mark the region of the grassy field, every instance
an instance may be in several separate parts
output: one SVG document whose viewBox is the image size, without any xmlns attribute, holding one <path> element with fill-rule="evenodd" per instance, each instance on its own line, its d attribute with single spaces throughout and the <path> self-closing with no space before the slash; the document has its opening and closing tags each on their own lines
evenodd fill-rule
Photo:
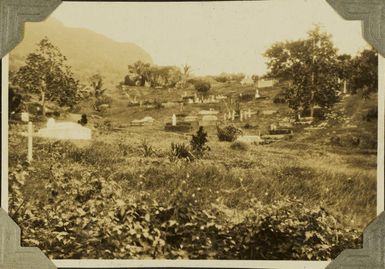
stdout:
<svg viewBox="0 0 385 269">
<path fill-rule="evenodd" d="M 376 106 L 376 96 L 364 101 L 357 96 L 349 96 L 337 105 L 333 112 L 338 114 L 339 123 L 332 117 L 326 121 L 328 125 L 322 130 L 307 130 L 303 127 L 296 127 L 294 136 L 268 145 L 250 145 L 237 149 L 231 148 L 231 143 L 218 141 L 216 127 L 207 127 L 209 151 L 202 158 L 192 162 L 172 159 L 170 148 L 171 143 L 189 144 L 193 132 L 185 134 L 164 131 L 164 123 L 170 120 L 176 108 L 154 109 L 127 107 L 127 101 L 115 97 L 112 108 L 100 119 L 91 120 L 90 125 L 93 130 L 93 140 L 85 142 L 69 142 L 34 139 L 35 159 L 31 164 L 26 164 L 26 139 L 20 135 L 23 126 L 11 124 L 9 141 L 10 153 L 10 213 L 23 229 L 24 244 L 41 247 L 52 258 L 143 258 L 300 259 L 322 260 L 334 257 L 345 247 L 359 247 L 359 235 L 376 213 L 376 149 L 370 142 L 375 139 L 376 122 L 362 120 L 368 110 Z M 243 129 L 246 134 L 266 133 L 269 125 L 291 115 L 287 106 L 273 104 L 272 98 L 280 89 L 266 89 L 260 93 L 271 98 L 242 103 L 242 107 L 260 111 L 271 109 L 279 111 L 274 115 L 254 115 L 247 123 L 258 126 L 254 129 Z M 353 135 L 360 138 L 360 145 L 331 144 L 331 137 Z M 157 120 L 153 126 L 127 127 L 130 120 L 150 115 Z M 184 112 L 193 113 L 211 107 L 224 111 L 223 104 L 208 105 L 184 106 Z M 257 245 L 272 236 L 277 237 L 277 243 L 264 250 Z M 347 122 L 358 126 L 353 129 L 345 128 Z M 253 92 L 250 88 L 239 86 L 245 92 Z M 216 88 L 218 92 L 235 91 L 229 86 L 227 91 Z M 234 124 L 242 129 L 246 122 Z M 144 94 L 154 95 L 149 88 Z M 298 242 L 298 247 L 293 247 L 293 241 Z M 106 120 L 111 122 L 105 128 Z"/>
</svg>

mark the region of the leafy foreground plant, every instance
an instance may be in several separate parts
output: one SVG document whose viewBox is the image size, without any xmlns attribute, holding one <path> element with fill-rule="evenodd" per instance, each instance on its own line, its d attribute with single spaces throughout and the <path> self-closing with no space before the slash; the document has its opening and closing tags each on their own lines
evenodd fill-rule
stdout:
<svg viewBox="0 0 385 269">
<path fill-rule="evenodd" d="M 161 202 L 153 199 L 151 193 L 145 191 L 128 193 L 123 190 L 121 184 L 99 175 L 94 169 L 75 164 L 69 168 L 61 163 L 50 165 L 46 162 L 37 167 L 20 164 L 10 169 L 10 215 L 23 228 L 23 241 L 25 245 L 40 247 L 50 258 L 61 259 L 95 258 L 112 259 L 142 259 L 146 258 L 167 259 L 289 259 L 321 260 L 335 258 L 342 249 L 357 247 L 362 240 L 356 231 L 344 229 L 333 216 L 320 207 L 310 208 L 299 200 L 283 199 L 272 204 L 263 204 L 250 199 L 251 208 L 247 212 L 247 217 L 235 225 L 225 210 L 202 203 L 188 191 L 189 181 L 170 191 L 169 199 Z M 37 176 L 46 182 L 38 187 L 43 189 L 38 199 L 30 199 L 34 194 L 23 193 L 23 185 Z"/>
</svg>

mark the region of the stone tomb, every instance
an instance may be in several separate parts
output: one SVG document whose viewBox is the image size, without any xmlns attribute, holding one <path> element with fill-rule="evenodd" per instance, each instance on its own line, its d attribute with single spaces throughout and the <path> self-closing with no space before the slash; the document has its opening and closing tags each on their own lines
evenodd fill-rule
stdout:
<svg viewBox="0 0 385 269">
<path fill-rule="evenodd" d="M 43 128 L 38 131 L 37 136 L 47 138 L 65 140 L 91 140 L 91 129 L 84 127 L 79 124 L 72 122 L 62 122 L 56 123 L 54 119 L 50 118 L 47 123 L 47 127 Z"/>
<path fill-rule="evenodd" d="M 154 121 L 154 118 L 150 117 L 151 116 L 147 116 L 142 119 L 138 120 L 133 120 L 131 123 L 132 126 L 149 126 L 153 125 Z"/>
</svg>

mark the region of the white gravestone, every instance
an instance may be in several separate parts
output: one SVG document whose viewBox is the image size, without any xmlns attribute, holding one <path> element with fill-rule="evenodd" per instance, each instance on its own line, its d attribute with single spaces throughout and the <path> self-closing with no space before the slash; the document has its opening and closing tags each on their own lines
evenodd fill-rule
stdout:
<svg viewBox="0 0 385 269">
<path fill-rule="evenodd" d="M 29 122 L 29 113 L 25 112 L 22 112 L 21 115 L 21 120 L 24 122 Z"/>
<path fill-rule="evenodd" d="M 56 122 L 55 122 L 54 118 L 49 118 L 47 122 L 47 128 L 53 128 Z"/>
<path fill-rule="evenodd" d="M 256 89 L 255 98 L 256 99 L 260 98 L 259 89 Z"/>
<path fill-rule="evenodd" d="M 172 126 L 176 126 L 177 124 L 177 119 L 175 114 L 173 114 L 172 119 Z"/>
</svg>

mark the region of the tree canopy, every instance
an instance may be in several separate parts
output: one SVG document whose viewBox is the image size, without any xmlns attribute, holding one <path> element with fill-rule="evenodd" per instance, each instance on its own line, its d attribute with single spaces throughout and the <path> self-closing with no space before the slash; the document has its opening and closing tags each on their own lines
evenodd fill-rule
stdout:
<svg viewBox="0 0 385 269">
<path fill-rule="evenodd" d="M 362 51 L 355 57 L 351 61 L 352 70 L 352 74 L 349 81 L 350 83 L 350 89 L 352 93 L 356 93 L 360 92 L 365 96 L 373 92 L 377 92 L 378 88 L 378 53 L 372 48 L 370 49 L 366 49 Z"/>
<path fill-rule="evenodd" d="M 287 101 L 290 107 L 298 112 L 309 111 L 311 116 L 313 116 L 314 108 L 317 105 L 324 108 L 332 106 L 338 99 L 337 95 L 339 88 L 337 68 L 337 50 L 332 43 L 330 35 L 321 31 L 318 25 L 315 28 L 309 31 L 306 39 L 302 40 L 282 42 L 276 43 L 265 52 L 264 56 L 268 58 L 268 67 L 269 71 L 266 77 L 276 79 L 280 81 L 290 81 L 290 85 L 287 89 L 286 96 Z"/>
<path fill-rule="evenodd" d="M 73 107 L 77 102 L 77 94 L 79 82 L 75 79 L 70 67 L 67 63 L 67 59 L 61 52 L 57 46 L 53 45 L 46 37 L 39 42 L 37 49 L 33 52 L 27 55 L 25 65 L 20 68 L 15 75 L 12 82 L 17 86 L 21 87 L 24 91 L 41 95 L 41 100 L 43 108 L 43 115 L 45 112 L 45 101 L 47 100 L 56 102 L 59 106 L 66 106 Z"/>
</svg>

